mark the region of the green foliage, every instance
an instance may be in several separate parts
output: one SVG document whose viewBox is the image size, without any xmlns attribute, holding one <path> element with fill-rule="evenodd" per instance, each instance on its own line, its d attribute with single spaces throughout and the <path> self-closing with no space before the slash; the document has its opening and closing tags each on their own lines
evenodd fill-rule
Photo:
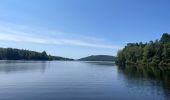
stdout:
<svg viewBox="0 0 170 100">
<path fill-rule="evenodd" d="M 81 61 L 115 61 L 115 57 L 114 56 L 104 55 L 94 55 L 90 56 L 79 59 Z"/>
<path fill-rule="evenodd" d="M 142 42 L 138 43 L 128 43 L 126 47 L 125 45 L 125 48 L 117 53 L 117 58 L 116 63 L 120 65 L 131 64 L 144 64 L 159 65 L 170 65 L 170 34 L 166 33 L 164 33 L 161 38 L 160 40 L 152 41 L 151 41 L 148 43 L 143 44 Z"/>
<path fill-rule="evenodd" d="M 66 58 L 53 56 L 49 55 L 47 55 L 47 54 L 44 50 L 42 53 L 33 51 L 25 50 L 16 49 L 8 48 L 0 48 L 0 60 L 74 60 L 72 59 Z"/>
</svg>

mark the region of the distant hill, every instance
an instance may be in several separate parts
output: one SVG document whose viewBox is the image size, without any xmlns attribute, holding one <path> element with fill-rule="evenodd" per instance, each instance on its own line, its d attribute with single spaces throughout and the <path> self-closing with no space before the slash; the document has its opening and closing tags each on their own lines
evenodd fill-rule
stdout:
<svg viewBox="0 0 170 100">
<path fill-rule="evenodd" d="M 73 61 L 75 59 L 69 58 L 68 58 L 57 56 L 50 56 L 52 57 L 48 60 L 60 60 L 69 61 Z"/>
<path fill-rule="evenodd" d="M 47 55 L 47 53 L 45 51 L 41 52 L 32 51 L 28 50 L 21 49 L 7 48 L 0 48 L 0 60 L 72 60 L 74 59 L 67 58 L 56 56 Z"/>
<path fill-rule="evenodd" d="M 115 56 L 105 55 L 92 55 L 90 56 L 78 59 L 80 61 L 115 61 L 116 56 L 115 58 Z"/>
</svg>

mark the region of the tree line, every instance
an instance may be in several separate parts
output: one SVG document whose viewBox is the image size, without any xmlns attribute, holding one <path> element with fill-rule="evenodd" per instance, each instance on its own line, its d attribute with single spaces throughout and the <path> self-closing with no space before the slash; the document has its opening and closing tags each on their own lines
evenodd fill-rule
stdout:
<svg viewBox="0 0 170 100">
<path fill-rule="evenodd" d="M 141 43 L 143 42 L 137 43 L 128 43 L 122 50 L 118 51 L 117 56 L 116 64 L 121 65 L 125 66 L 127 64 L 143 64 L 147 65 L 162 66 L 166 66 L 170 67 L 170 34 L 166 33 L 164 33 L 160 39 L 160 40 L 151 41 L 148 43 Z"/>
<path fill-rule="evenodd" d="M 21 49 L 5 48 L 0 48 L 0 60 L 74 60 L 72 59 L 60 57 L 55 56 L 47 55 L 46 51 L 41 52 L 37 52 L 28 50 Z"/>
<path fill-rule="evenodd" d="M 77 60 L 84 61 L 115 61 L 115 56 L 105 55 L 93 55 L 85 57 L 84 57 Z"/>
</svg>

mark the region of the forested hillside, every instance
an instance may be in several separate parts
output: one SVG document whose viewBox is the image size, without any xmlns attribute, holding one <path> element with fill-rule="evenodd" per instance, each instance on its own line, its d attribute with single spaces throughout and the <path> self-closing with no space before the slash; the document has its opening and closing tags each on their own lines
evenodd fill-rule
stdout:
<svg viewBox="0 0 170 100">
<path fill-rule="evenodd" d="M 20 49 L 6 48 L 0 48 L 0 60 L 74 60 L 72 59 L 60 57 L 48 55 L 47 54 L 44 50 L 42 53 L 38 52 Z"/>
<path fill-rule="evenodd" d="M 79 59 L 81 61 L 115 61 L 115 57 L 114 56 L 104 55 L 94 55 L 90 56 Z"/>
<path fill-rule="evenodd" d="M 147 43 L 141 43 L 143 42 L 137 43 L 129 43 L 121 50 L 117 53 L 117 59 L 116 63 L 120 65 L 131 64 L 148 64 L 158 66 L 169 66 L 170 68 L 170 34 L 166 33 L 164 33 L 160 39 L 160 40 L 151 41 Z"/>
</svg>

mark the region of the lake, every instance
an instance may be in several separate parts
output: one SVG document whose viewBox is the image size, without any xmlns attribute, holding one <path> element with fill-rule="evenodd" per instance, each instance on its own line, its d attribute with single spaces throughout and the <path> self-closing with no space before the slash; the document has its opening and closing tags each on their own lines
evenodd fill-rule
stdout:
<svg viewBox="0 0 170 100">
<path fill-rule="evenodd" d="M 119 67 L 115 66 L 113 62 L 89 62 L 67 61 L 0 61 L 0 100 L 170 100 L 170 72 L 166 71 L 162 71 L 151 67 Z"/>
</svg>

